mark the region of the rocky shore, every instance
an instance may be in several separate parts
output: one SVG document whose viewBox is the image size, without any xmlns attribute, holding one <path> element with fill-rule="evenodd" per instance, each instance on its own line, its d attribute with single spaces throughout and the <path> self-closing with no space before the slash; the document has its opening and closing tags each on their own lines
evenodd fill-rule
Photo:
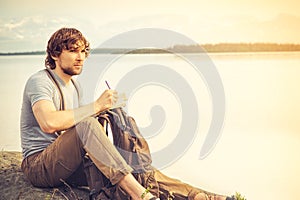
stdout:
<svg viewBox="0 0 300 200">
<path fill-rule="evenodd" d="M 2 151 L 0 154 L 0 199 L 3 200 L 64 200 L 69 199 L 88 200 L 88 194 L 87 190 L 71 188 L 67 185 L 57 188 L 39 188 L 33 187 L 30 183 L 26 178 L 21 170 L 22 156 L 20 152 L 14 152 Z"/>
</svg>

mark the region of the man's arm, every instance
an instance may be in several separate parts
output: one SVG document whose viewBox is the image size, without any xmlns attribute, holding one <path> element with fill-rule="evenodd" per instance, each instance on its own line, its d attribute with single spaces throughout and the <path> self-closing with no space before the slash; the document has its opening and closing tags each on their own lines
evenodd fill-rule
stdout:
<svg viewBox="0 0 300 200">
<path fill-rule="evenodd" d="M 57 111 L 52 101 L 46 100 L 41 100 L 36 102 L 32 107 L 33 112 L 36 119 L 40 127 L 44 132 L 49 133 L 55 133 L 56 131 L 65 130 L 73 126 L 85 118 L 91 116 L 99 114 L 99 113 L 112 107 L 117 100 L 117 93 L 112 90 L 106 90 L 96 101 L 87 105 L 71 110 Z"/>
</svg>

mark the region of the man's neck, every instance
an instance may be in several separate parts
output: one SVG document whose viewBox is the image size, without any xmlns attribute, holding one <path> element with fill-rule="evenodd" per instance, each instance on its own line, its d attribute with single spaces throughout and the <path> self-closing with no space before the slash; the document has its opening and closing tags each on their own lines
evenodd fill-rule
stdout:
<svg viewBox="0 0 300 200">
<path fill-rule="evenodd" d="M 54 70 L 54 71 L 56 74 L 58 76 L 63 80 L 65 84 L 68 84 L 71 80 L 72 76 L 65 73 L 58 67 L 57 66 Z"/>
</svg>

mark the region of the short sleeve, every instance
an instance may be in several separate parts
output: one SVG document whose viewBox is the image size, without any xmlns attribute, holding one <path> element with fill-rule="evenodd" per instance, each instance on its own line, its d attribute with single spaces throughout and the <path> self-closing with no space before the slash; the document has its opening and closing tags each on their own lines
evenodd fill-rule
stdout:
<svg viewBox="0 0 300 200">
<path fill-rule="evenodd" d="M 51 82 L 47 76 L 41 72 L 40 71 L 37 75 L 30 78 L 27 83 L 26 86 L 25 90 L 32 107 L 37 101 L 43 100 L 46 100 L 53 101 L 54 94 L 53 91 L 53 86 Z"/>
</svg>

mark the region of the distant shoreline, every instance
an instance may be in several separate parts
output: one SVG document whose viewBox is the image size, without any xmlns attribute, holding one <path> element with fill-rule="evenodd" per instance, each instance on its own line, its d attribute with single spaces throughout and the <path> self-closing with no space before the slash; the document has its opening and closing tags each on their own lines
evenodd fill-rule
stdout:
<svg viewBox="0 0 300 200">
<path fill-rule="evenodd" d="M 136 49 L 122 48 L 102 48 L 92 49 L 92 54 L 159 54 L 176 52 L 177 53 L 206 53 L 204 52 L 211 53 L 232 53 L 255 52 L 291 52 L 300 51 L 300 44 L 289 44 L 267 43 L 220 43 L 216 44 L 191 45 L 175 45 L 171 47 L 163 49 L 147 48 Z M 33 51 L 31 52 L 10 52 L 0 53 L 0 56 L 37 55 L 46 55 L 46 51 Z"/>
</svg>

